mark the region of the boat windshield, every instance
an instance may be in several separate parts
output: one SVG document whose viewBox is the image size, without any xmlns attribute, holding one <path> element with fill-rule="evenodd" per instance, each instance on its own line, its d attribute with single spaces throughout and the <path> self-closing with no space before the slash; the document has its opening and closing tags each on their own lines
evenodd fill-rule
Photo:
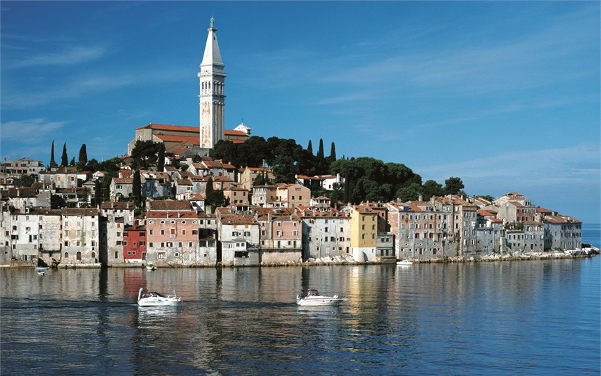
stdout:
<svg viewBox="0 0 601 376">
<path fill-rule="evenodd" d="M 307 294 L 307 296 L 319 296 L 319 293 L 317 289 L 308 289 Z"/>
</svg>

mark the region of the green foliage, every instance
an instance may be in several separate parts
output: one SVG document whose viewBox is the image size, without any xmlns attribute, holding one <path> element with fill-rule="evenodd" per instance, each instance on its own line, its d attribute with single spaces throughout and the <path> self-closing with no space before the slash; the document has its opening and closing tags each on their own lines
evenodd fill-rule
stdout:
<svg viewBox="0 0 601 376">
<path fill-rule="evenodd" d="M 210 206 L 213 212 L 214 212 L 217 207 L 225 206 L 225 198 L 223 192 L 220 190 L 213 190 L 213 182 L 211 178 L 209 178 L 206 184 L 205 193 L 205 206 Z"/>
<path fill-rule="evenodd" d="M 56 165 L 54 154 L 55 154 L 54 149 L 54 140 L 52 141 L 51 152 L 49 167 L 52 168 L 53 168 L 57 167 L 57 163 Z"/>
<path fill-rule="evenodd" d="M 408 186 L 400 188 L 396 193 L 396 195 L 400 200 L 404 202 L 409 201 L 413 201 L 418 200 L 420 194 L 422 194 L 422 186 L 417 183 L 413 183 Z"/>
<path fill-rule="evenodd" d="M 23 175 L 19 178 L 14 180 L 14 185 L 17 187 L 31 187 L 37 180 L 36 176 L 32 175 Z"/>
<path fill-rule="evenodd" d="M 151 141 L 143 141 L 137 140 L 134 147 L 132 151 L 131 157 L 133 158 L 133 168 L 138 169 L 143 169 L 145 170 L 150 169 L 151 166 L 156 166 L 158 169 L 159 159 L 159 155 L 162 151 L 164 157 L 164 144 L 160 143 L 155 143 Z"/>
<path fill-rule="evenodd" d="M 491 202 L 492 202 L 496 199 L 493 196 L 489 195 L 481 195 L 479 196 Z"/>
<path fill-rule="evenodd" d="M 67 166 L 68 164 L 68 159 L 66 146 L 66 142 L 65 141 L 63 148 L 61 160 L 61 167 Z"/>
<path fill-rule="evenodd" d="M 80 147 L 78 163 L 78 169 L 82 169 L 86 166 L 87 162 L 87 155 L 86 144 L 82 144 L 82 146 Z"/>
<path fill-rule="evenodd" d="M 141 171 L 137 170 L 134 172 L 132 186 L 132 193 L 134 200 L 135 207 L 139 208 L 141 205 L 142 200 L 141 193 L 141 177 L 140 172 Z"/>
<path fill-rule="evenodd" d="M 389 201 L 397 197 L 400 189 L 415 183 L 421 188 L 421 177 L 403 164 L 391 163 L 383 163 L 382 161 L 367 157 L 362 157 L 354 159 L 340 159 L 334 162 L 330 166 L 330 172 L 333 174 L 339 173 L 345 178 L 345 182 L 342 195 L 345 202 L 358 203 L 362 201 Z"/>
<path fill-rule="evenodd" d="M 75 161 L 74 156 L 71 160 L 70 164 L 68 165 L 71 166 L 75 166 Z"/>
<path fill-rule="evenodd" d="M 440 196 L 444 195 L 444 191 L 442 185 L 433 180 L 427 180 L 423 185 L 422 189 L 423 195 L 423 199 L 427 201 L 428 200 L 433 196 Z"/>
<path fill-rule="evenodd" d="M 158 158 L 157 165 L 157 171 L 161 171 L 160 172 L 164 171 L 165 155 L 165 145 L 162 143 L 161 142 L 159 147 L 158 154 L 157 160 Z"/>
<path fill-rule="evenodd" d="M 313 154 L 312 146 L 312 142 L 310 139 L 306 150 L 310 153 Z"/>
<path fill-rule="evenodd" d="M 61 196 L 55 195 L 51 195 L 51 209 L 62 209 L 66 207 L 67 205 L 63 198 Z"/>
<path fill-rule="evenodd" d="M 336 161 L 337 157 L 336 159 L 335 143 L 333 141 L 331 144 L 331 149 L 329 159 L 330 163 Z"/>
<path fill-rule="evenodd" d="M 451 177 L 446 180 L 445 181 L 445 185 L 444 190 L 445 194 L 459 194 L 462 188 L 463 190 L 464 186 L 464 185 L 462 181 L 459 177 Z"/>
</svg>

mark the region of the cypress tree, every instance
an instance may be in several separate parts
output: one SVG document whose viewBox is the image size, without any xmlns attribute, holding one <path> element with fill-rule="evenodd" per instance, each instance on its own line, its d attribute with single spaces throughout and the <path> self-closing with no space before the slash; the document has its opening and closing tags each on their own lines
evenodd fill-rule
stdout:
<svg viewBox="0 0 601 376">
<path fill-rule="evenodd" d="M 75 166 L 75 161 L 74 157 L 73 157 L 70 163 L 70 166 Z"/>
<path fill-rule="evenodd" d="M 312 145 L 312 141 L 310 139 L 307 147 L 307 151 L 313 155 Z"/>
<path fill-rule="evenodd" d="M 56 167 L 57 166 L 55 161 L 54 154 L 54 141 L 53 139 L 51 149 L 50 164 L 50 168 Z"/>
<path fill-rule="evenodd" d="M 78 163 L 80 167 L 81 168 L 85 167 L 85 166 L 87 163 L 87 157 L 86 144 L 82 144 L 82 145 L 79 152 L 79 159 Z"/>
<path fill-rule="evenodd" d="M 64 144 L 61 161 L 61 167 L 69 165 L 68 164 L 68 159 L 66 145 L 66 141 Z"/>
<path fill-rule="evenodd" d="M 320 139 L 319 147 L 317 155 L 318 161 L 320 161 L 324 159 L 324 152 L 323 143 L 323 139 Z"/>
<path fill-rule="evenodd" d="M 135 170 L 133 177 L 132 187 L 134 202 L 136 207 L 140 207 L 141 203 L 141 178 L 139 170 Z"/>
<path fill-rule="evenodd" d="M 161 172 L 164 170 L 165 154 L 165 146 L 162 142 L 159 147 L 158 155 L 157 170 Z"/>
<path fill-rule="evenodd" d="M 329 157 L 331 162 L 332 162 L 336 161 L 336 157 L 335 144 L 336 143 L 332 142 L 331 147 L 330 157 Z"/>
</svg>

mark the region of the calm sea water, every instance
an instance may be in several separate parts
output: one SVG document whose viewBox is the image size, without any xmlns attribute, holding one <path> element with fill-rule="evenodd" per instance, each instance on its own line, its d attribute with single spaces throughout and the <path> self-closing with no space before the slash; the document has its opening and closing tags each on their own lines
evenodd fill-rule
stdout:
<svg viewBox="0 0 601 376">
<path fill-rule="evenodd" d="M 0 270 L 1 374 L 86 374 L 285 375 L 345 374 L 384 375 L 419 374 L 598 375 L 600 371 L 600 284 L 601 256 L 592 258 L 564 260 L 466 264 L 395 266 L 350 266 L 217 269 L 161 269 L 154 272 L 128 269 L 90 270 L 54 270 L 41 277 L 32 270 Z M 174 288 L 185 300 L 175 309 L 141 309 L 134 303 L 140 286 L 168 293 Z M 317 287 L 324 293 L 337 293 L 349 299 L 337 308 L 299 308 L 295 303 L 296 293 L 309 287 Z"/>
</svg>

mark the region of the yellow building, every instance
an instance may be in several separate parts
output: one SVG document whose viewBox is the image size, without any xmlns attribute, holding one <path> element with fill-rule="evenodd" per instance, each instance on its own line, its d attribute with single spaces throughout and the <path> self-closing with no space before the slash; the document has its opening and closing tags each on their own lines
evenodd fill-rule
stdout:
<svg viewBox="0 0 601 376">
<path fill-rule="evenodd" d="M 376 261 L 377 222 L 377 213 L 366 206 L 353 206 L 351 214 L 351 253 L 354 259 L 361 262 L 370 261 Z"/>
</svg>

